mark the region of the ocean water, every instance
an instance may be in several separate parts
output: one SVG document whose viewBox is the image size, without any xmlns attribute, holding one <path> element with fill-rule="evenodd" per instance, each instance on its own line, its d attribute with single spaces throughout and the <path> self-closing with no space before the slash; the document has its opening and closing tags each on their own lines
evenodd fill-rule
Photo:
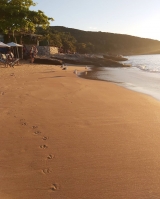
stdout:
<svg viewBox="0 0 160 199">
<path fill-rule="evenodd" d="M 122 62 L 131 65 L 131 67 L 123 67 L 125 68 L 119 67 L 114 68 L 112 67 L 99 67 L 101 68 L 94 67 L 93 66 L 92 71 L 89 71 L 84 74 L 83 73 L 83 77 L 93 79 L 108 81 L 114 82 L 114 83 L 129 89 L 149 95 L 159 100 L 160 100 L 160 55 L 159 54 L 155 55 L 147 55 L 131 56 L 127 56 L 128 60 L 129 61 Z"/>
</svg>

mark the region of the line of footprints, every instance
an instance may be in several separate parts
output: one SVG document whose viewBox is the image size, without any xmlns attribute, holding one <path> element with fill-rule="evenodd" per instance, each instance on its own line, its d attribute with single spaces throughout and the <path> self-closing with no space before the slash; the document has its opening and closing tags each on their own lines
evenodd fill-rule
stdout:
<svg viewBox="0 0 160 199">
<path fill-rule="evenodd" d="M 56 191 L 60 188 L 59 187 L 57 183 L 53 183 L 50 187 L 50 190 L 52 191 Z M 33 131 L 34 129 L 34 134 L 37 135 L 41 135 L 41 131 L 38 130 L 38 126 L 32 126 Z M 52 172 L 53 171 L 49 168 L 44 168 L 43 170 L 42 168 L 42 173 L 44 174 L 48 174 Z M 20 121 L 21 125 L 26 126 L 27 126 L 27 124 L 24 119 L 21 119 Z M 55 156 L 51 154 L 50 153 L 47 157 L 48 160 L 50 160 L 54 158 L 55 158 Z M 41 145 L 40 144 L 40 148 L 42 149 L 46 149 L 49 147 L 45 144 Z M 49 139 L 48 137 L 44 136 L 43 135 L 42 140 L 47 141 L 45 140 Z"/>
</svg>

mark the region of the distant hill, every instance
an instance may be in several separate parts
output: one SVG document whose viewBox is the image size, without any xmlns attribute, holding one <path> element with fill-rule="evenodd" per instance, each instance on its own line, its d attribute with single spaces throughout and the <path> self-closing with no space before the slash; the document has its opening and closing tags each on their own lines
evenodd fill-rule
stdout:
<svg viewBox="0 0 160 199">
<path fill-rule="evenodd" d="M 59 26 L 52 26 L 50 27 L 51 31 L 64 32 L 68 32 L 76 39 L 77 43 L 90 43 L 94 46 L 94 50 L 93 51 L 101 53 L 108 53 L 106 52 L 126 55 L 137 54 L 155 54 L 160 53 L 160 41 L 151 39 L 137 37 L 128 35 L 111 33 L 105 32 L 98 32 L 84 31 L 76 29 Z"/>
</svg>

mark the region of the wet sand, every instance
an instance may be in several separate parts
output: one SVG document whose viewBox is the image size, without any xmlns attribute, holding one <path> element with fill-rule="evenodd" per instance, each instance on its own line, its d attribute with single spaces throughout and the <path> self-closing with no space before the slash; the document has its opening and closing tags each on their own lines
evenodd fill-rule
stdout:
<svg viewBox="0 0 160 199">
<path fill-rule="evenodd" d="M 49 199 L 53 198 L 60 199 L 136 199 L 149 199 L 160 198 L 159 180 L 160 176 L 160 136 L 159 132 L 160 122 L 160 102 L 150 97 L 143 94 L 128 90 L 108 82 L 90 80 L 79 78 L 73 73 L 76 67 L 70 67 L 65 71 L 58 66 L 36 65 L 23 64 L 14 68 L 6 68 L 0 67 L 0 134 L 1 138 L 0 143 L 0 198 L 7 199 Z M 85 71 L 83 67 L 77 68 L 78 71 Z"/>
<path fill-rule="evenodd" d="M 88 79 L 103 81 L 112 82 L 120 86 L 122 86 L 131 90 L 149 95 L 160 101 L 160 96 L 159 77 L 159 73 L 157 72 L 151 72 L 140 70 L 139 68 L 133 67 L 115 67 L 91 67 L 92 70 L 91 70 L 86 73 L 85 72 L 79 75 L 82 77 Z"/>
</svg>

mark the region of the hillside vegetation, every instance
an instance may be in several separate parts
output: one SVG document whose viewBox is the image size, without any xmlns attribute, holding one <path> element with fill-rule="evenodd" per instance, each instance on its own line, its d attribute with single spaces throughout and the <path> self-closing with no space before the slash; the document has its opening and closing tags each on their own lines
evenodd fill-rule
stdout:
<svg viewBox="0 0 160 199">
<path fill-rule="evenodd" d="M 125 55 L 138 54 L 151 54 L 160 53 L 160 41 L 156 40 L 149 39 L 143 38 L 127 35 L 110 33 L 106 32 L 96 32 L 77 30 L 79 29 L 68 28 L 60 26 L 50 26 L 48 30 L 43 30 L 40 28 L 37 29 L 37 33 L 44 35 L 42 43 L 46 40 L 48 40 L 49 44 L 49 45 L 53 45 L 63 49 L 65 52 L 67 51 L 83 53 L 112 53 Z"/>
</svg>

